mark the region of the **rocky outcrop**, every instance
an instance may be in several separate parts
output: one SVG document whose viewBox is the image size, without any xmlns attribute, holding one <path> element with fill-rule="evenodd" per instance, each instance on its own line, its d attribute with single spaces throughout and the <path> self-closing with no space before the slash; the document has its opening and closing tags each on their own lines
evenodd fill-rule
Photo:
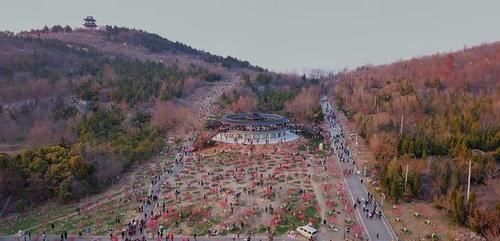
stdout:
<svg viewBox="0 0 500 241">
<path fill-rule="evenodd" d="M 26 99 L 28 100 L 24 100 L 11 103 L 0 106 L 0 118 L 14 118 L 19 115 L 29 113 L 33 111 L 36 105 L 36 100 L 34 99 Z"/>
<path fill-rule="evenodd" d="M 455 241 L 485 241 L 487 240 L 476 233 L 472 232 L 467 232 L 469 233 L 457 233 L 454 238 Z"/>
<path fill-rule="evenodd" d="M 14 102 L 6 104 L 0 106 L 0 118 L 10 118 L 14 119 L 19 116 L 25 114 L 31 113 L 36 107 L 49 111 L 54 111 L 59 108 L 74 108 L 82 115 L 89 111 L 91 104 L 91 102 L 80 99 L 76 96 L 70 96 L 56 97 L 54 96 L 41 99 L 28 99 Z"/>
</svg>

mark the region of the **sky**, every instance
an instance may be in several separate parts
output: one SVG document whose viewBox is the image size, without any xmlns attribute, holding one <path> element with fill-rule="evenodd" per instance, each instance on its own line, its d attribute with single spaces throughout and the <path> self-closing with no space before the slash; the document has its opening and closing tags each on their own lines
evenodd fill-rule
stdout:
<svg viewBox="0 0 500 241">
<path fill-rule="evenodd" d="M 466 47 L 500 40 L 500 0 L 273 0 L 79 0 L 0 0 L 0 30 L 19 31 L 57 24 L 74 26 L 81 26 L 84 16 L 91 15 L 96 18 L 98 25 L 116 25 L 141 29 L 220 55 L 228 55 L 249 61 L 253 64 L 275 71 L 300 73 L 315 69 L 334 71 L 370 64 L 383 64 L 398 60 L 435 53 L 462 49 Z"/>
</svg>

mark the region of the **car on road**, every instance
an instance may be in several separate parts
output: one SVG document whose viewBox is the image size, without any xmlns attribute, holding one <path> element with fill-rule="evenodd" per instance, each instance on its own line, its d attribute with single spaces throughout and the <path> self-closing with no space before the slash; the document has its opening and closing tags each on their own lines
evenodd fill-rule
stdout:
<svg viewBox="0 0 500 241">
<path fill-rule="evenodd" d="M 318 231 L 313 227 L 309 225 L 304 225 L 306 226 L 300 226 L 296 228 L 296 231 L 302 235 L 308 239 L 306 240 L 310 240 L 314 239 Z"/>
</svg>

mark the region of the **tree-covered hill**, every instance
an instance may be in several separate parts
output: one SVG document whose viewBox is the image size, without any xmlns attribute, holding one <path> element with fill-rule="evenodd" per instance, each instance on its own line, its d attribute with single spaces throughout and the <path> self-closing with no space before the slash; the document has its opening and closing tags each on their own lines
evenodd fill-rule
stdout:
<svg viewBox="0 0 500 241">
<path fill-rule="evenodd" d="M 271 112 L 285 112 L 297 120 L 319 120 L 311 115 L 318 113 L 318 80 L 295 76 L 273 73 L 232 57 L 221 57 L 139 30 L 108 26 L 102 30 L 94 31 L 73 30 L 69 27 L 55 26 L 48 28 L 15 34 L 5 32 L 0 34 L 0 147 L 1 158 L 0 173 L 0 204 L 10 197 L 10 212 L 15 208 L 19 211 L 47 200 L 71 201 L 100 190 L 110 184 L 114 178 L 135 162 L 146 161 L 164 146 L 163 139 L 167 137 L 181 136 L 198 124 L 197 113 L 191 104 L 209 87 L 234 82 L 235 89 L 226 93 L 218 104 L 229 111 L 242 111 L 257 110 Z M 302 99 L 307 100 L 308 105 L 301 108 Z M 244 104 L 246 98 L 251 100 L 251 106 Z"/>
<path fill-rule="evenodd" d="M 262 68 L 252 65 L 247 61 L 240 60 L 230 56 L 225 57 L 212 54 L 204 51 L 198 50 L 192 47 L 179 42 L 174 42 L 155 34 L 149 33 L 144 31 L 131 29 L 123 27 L 111 26 L 106 26 L 104 34 L 113 41 L 129 43 L 137 46 L 141 46 L 146 48 L 153 53 L 161 53 L 168 52 L 176 54 L 186 54 L 196 56 L 207 62 L 220 64 L 224 67 L 229 68 L 246 68 L 258 70 L 263 70 Z"/>
<path fill-rule="evenodd" d="M 473 229 L 484 234 L 491 231 L 498 232 L 498 227 L 487 226 L 481 219 L 497 223 L 500 211 L 499 194 L 494 192 L 487 192 L 500 184 L 498 180 L 500 159 L 500 42 L 469 48 L 456 52 L 440 54 L 408 60 L 380 66 L 364 66 L 352 71 L 345 71 L 333 77 L 329 90 L 331 98 L 336 101 L 337 105 L 357 127 L 375 154 L 382 188 L 396 201 L 403 197 L 413 197 L 433 200 L 436 206 L 447 209 L 456 222 L 467 225 Z M 466 204 L 464 198 L 469 160 L 472 160 L 472 174 L 473 194 L 470 202 Z M 402 188 L 404 178 L 401 171 L 407 163 L 411 163 L 410 178 L 411 188 L 405 192 Z M 480 197 L 475 193 L 491 193 Z"/>
<path fill-rule="evenodd" d="M 222 57 L 203 52 L 177 42 L 172 42 L 157 35 L 125 28 L 109 27 L 102 31 L 79 31 L 55 26 L 47 29 L 16 34 L 5 32 L 0 33 L 0 149 L 1 156 L 0 175 L 0 205 L 10 198 L 8 210 L 16 208 L 19 212 L 25 208 L 53 198 L 63 201 L 77 199 L 106 187 L 118 175 L 134 162 L 147 160 L 164 146 L 162 139 L 188 129 L 178 122 L 179 118 L 188 123 L 195 115 L 192 106 L 184 104 L 196 94 L 198 89 L 208 88 L 219 81 L 238 81 L 238 76 L 263 70 L 231 57 Z"/>
<path fill-rule="evenodd" d="M 265 71 L 260 67 L 252 65 L 247 61 L 241 60 L 231 56 L 221 56 L 197 49 L 182 43 L 172 41 L 159 35 L 139 30 L 108 25 L 99 31 L 85 31 L 80 29 L 65 31 L 61 28 L 57 27 L 47 28 L 40 30 L 33 30 L 19 33 L 24 36 L 28 36 L 46 39 L 57 39 L 65 42 L 82 44 L 95 47 L 104 52 L 113 53 L 141 59 L 146 58 L 156 61 L 160 61 L 171 64 L 176 63 L 181 66 L 193 64 L 207 68 L 220 68 L 240 71 L 244 69 L 254 71 Z"/>
</svg>

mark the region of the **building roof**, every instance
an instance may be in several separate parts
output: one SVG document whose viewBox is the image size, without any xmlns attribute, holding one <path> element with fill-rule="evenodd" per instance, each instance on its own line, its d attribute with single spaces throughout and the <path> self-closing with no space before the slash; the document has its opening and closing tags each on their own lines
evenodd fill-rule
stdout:
<svg viewBox="0 0 500 241">
<path fill-rule="evenodd" d="M 285 124 L 289 122 L 289 120 L 280 115 L 275 114 L 257 113 L 237 113 L 224 116 L 221 122 L 227 125 L 250 126 L 265 126 Z"/>
<path fill-rule="evenodd" d="M 87 16 L 87 17 L 82 20 L 86 21 L 96 21 L 93 16 Z"/>
</svg>

